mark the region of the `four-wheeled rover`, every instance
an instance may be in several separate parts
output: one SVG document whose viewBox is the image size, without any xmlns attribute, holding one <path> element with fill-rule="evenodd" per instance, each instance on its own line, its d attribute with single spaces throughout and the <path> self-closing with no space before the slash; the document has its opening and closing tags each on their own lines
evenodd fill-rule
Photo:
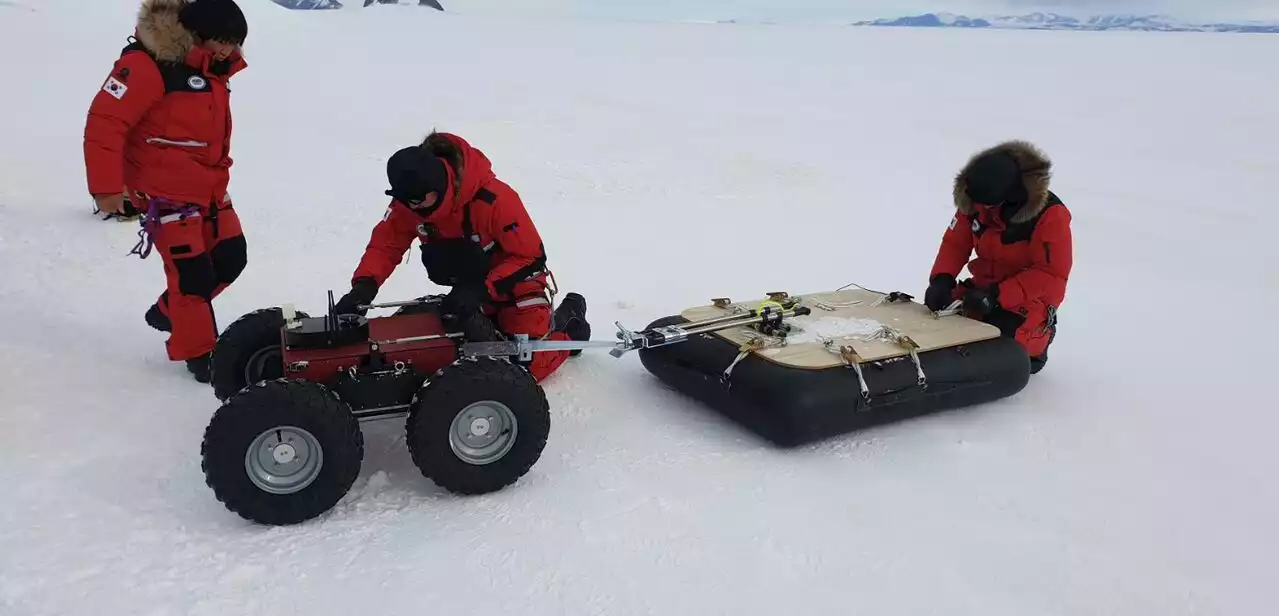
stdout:
<svg viewBox="0 0 1280 616">
<path fill-rule="evenodd" d="M 549 404 L 543 390 L 523 365 L 536 352 L 609 347 L 613 355 L 676 343 L 698 334 L 746 325 L 767 329 L 781 327 L 785 318 L 809 312 L 804 306 L 770 305 L 736 315 L 633 332 L 618 325 L 617 342 L 531 340 L 526 337 L 472 343 L 437 310 L 442 296 L 428 296 L 409 301 L 366 305 L 360 309 L 398 308 L 393 315 L 372 317 L 335 314 L 332 291 L 326 315 L 314 317 L 287 306 L 254 311 L 236 320 L 220 336 L 212 355 L 211 385 L 222 404 L 206 428 L 201 450 L 206 482 L 226 508 L 253 522 L 276 525 L 294 524 L 316 517 L 333 507 L 351 489 L 363 461 L 362 421 L 406 416 L 406 443 L 413 462 L 426 477 L 453 494 L 482 494 L 500 490 L 525 475 L 540 457 L 550 430 Z"/>
</svg>

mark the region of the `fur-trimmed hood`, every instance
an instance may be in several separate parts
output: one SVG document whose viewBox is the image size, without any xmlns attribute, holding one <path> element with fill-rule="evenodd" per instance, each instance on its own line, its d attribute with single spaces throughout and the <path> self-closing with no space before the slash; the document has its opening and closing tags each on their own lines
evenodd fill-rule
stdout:
<svg viewBox="0 0 1280 616">
<path fill-rule="evenodd" d="M 1008 222 L 1015 224 L 1023 223 L 1033 219 L 1047 207 L 1050 195 L 1049 184 L 1051 173 L 1051 161 L 1044 153 L 1031 143 L 1020 140 L 1009 140 L 974 154 L 956 176 L 954 181 L 953 196 L 956 209 L 965 214 L 973 215 L 974 207 L 966 193 L 966 178 L 974 163 L 979 157 L 998 152 L 1006 152 L 1015 159 L 1021 172 L 1021 179 L 1027 195 L 1027 203 L 1014 214 Z"/>
<path fill-rule="evenodd" d="M 185 60 L 189 52 L 196 44 L 195 36 L 179 23 L 179 13 L 188 0 L 143 0 L 138 16 L 136 27 L 136 37 L 159 61 L 180 62 Z"/>
<path fill-rule="evenodd" d="M 448 194 L 444 196 L 444 202 L 447 207 L 441 207 L 436 211 L 441 215 L 446 216 L 451 215 L 464 204 L 474 199 L 479 190 L 496 177 L 490 160 L 482 151 L 472 145 L 463 138 L 455 134 L 433 130 L 424 140 L 421 146 L 445 161 L 450 185 Z"/>
</svg>

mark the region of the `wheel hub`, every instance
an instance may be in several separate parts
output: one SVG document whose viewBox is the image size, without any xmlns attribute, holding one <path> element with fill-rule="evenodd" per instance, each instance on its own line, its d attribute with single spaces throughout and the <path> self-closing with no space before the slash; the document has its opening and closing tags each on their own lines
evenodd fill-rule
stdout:
<svg viewBox="0 0 1280 616">
<path fill-rule="evenodd" d="M 271 494 L 290 494 L 306 488 L 318 477 L 323 463 L 323 451 L 316 437 L 305 429 L 292 426 L 280 426 L 263 431 L 257 436 L 246 450 L 245 469 L 249 478 L 259 488 Z"/>
<path fill-rule="evenodd" d="M 272 449 L 272 455 L 277 464 L 287 464 L 293 461 L 297 455 L 296 449 L 290 444 L 283 443 L 276 446 Z"/>
<path fill-rule="evenodd" d="M 515 415 L 506 405 L 495 401 L 480 401 L 472 404 L 459 411 L 452 423 L 449 435 L 449 444 L 455 455 L 464 462 L 475 465 L 485 465 L 499 460 L 507 454 L 515 443 L 518 428 Z"/>
</svg>

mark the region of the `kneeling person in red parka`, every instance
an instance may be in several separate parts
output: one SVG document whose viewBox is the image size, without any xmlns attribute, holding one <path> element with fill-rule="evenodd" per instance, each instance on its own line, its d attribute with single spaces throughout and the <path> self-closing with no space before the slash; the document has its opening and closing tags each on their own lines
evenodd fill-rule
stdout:
<svg viewBox="0 0 1280 616">
<path fill-rule="evenodd" d="M 517 192 L 495 176 L 488 156 L 457 135 L 433 132 L 419 145 L 398 150 L 386 164 L 392 201 L 375 229 L 351 281 L 353 288 L 334 305 L 338 314 L 364 313 L 359 307 L 371 303 L 415 239 L 421 243 L 423 264 L 431 281 L 452 288 L 441 302 L 441 313 L 463 331 L 469 341 L 498 340 L 501 335 L 527 334 L 531 339 L 584 340 L 591 338 L 584 297 L 570 292 L 553 314 L 547 281 L 549 276 L 542 239 Z M 573 352 L 536 352 L 527 368 L 539 382 L 554 372 Z"/>
<path fill-rule="evenodd" d="M 1031 358 L 1032 374 L 1040 371 L 1047 360 L 1047 348 L 1057 334 L 1057 311 L 1063 302 L 1073 259 L 1070 211 L 1049 188 L 1051 161 L 1027 141 L 1009 141 L 975 154 L 957 175 L 952 193 L 956 211 L 944 235 L 931 274 L 925 304 L 934 311 L 945 307 L 955 300 L 963 300 L 963 310 L 970 316 L 992 324 L 1024 346 Z M 971 277 L 957 285 L 956 278 L 966 263 Z"/>
<path fill-rule="evenodd" d="M 198 381 L 209 381 L 209 356 L 218 335 L 211 301 L 239 277 L 246 265 L 246 246 L 239 219 L 227 194 L 232 159 L 229 154 L 232 126 L 228 80 L 247 66 L 239 49 L 247 35 L 246 19 L 233 0 L 143 0 L 137 19 L 134 42 L 124 48 L 88 109 L 83 146 L 88 188 L 99 210 L 108 215 L 123 213 L 125 202 L 122 186 L 144 220 L 145 250 L 140 243 L 138 253 L 145 259 L 153 241 L 163 263 L 168 286 L 146 313 L 145 321 L 157 330 L 171 333 L 165 345 L 169 359 L 184 362 Z"/>
</svg>

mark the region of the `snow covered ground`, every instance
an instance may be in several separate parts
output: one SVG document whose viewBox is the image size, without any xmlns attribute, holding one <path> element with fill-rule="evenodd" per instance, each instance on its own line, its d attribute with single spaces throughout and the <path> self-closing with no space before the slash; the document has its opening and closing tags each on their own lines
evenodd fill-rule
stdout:
<svg viewBox="0 0 1280 616">
<path fill-rule="evenodd" d="M 424 10 L 297 12 L 250 0 L 249 69 L 235 79 L 234 195 L 250 241 L 250 268 L 216 304 L 222 321 L 282 301 L 321 311 L 328 288 L 341 292 L 384 206 L 384 158 L 436 126 L 472 139 L 525 198 L 543 234 L 561 289 L 585 293 L 598 337 L 610 339 L 615 319 L 634 327 L 713 297 L 830 290 L 848 283 L 920 293 L 950 210 L 950 179 L 969 153 L 1010 136 L 1031 139 L 1046 149 L 1058 167 L 1053 186 L 1073 209 L 1077 262 L 1048 367 L 1019 395 L 998 403 L 888 426 L 793 451 L 777 451 L 651 379 L 635 358 L 587 352 L 548 382 L 553 431 L 542 461 L 512 489 L 468 500 L 441 493 L 411 466 L 398 421 L 367 426 L 364 472 L 349 496 L 324 518 L 288 529 L 251 526 L 221 507 L 202 480 L 199 441 L 217 400 L 163 355 L 162 336 L 146 328 L 141 314 L 162 287 L 160 260 L 127 258 L 136 228 L 90 217 L 80 147 L 85 109 L 129 32 L 136 7 L 128 0 L 44 0 L 0 5 L 0 44 L 7 94 L 0 107 L 0 615 L 15 616 L 101 614 L 693 614 L 1256 615 L 1277 613 L 1276 297 L 1277 65 L 1274 37 L 1203 34 L 1113 34 L 598 23 L 453 15 Z M 411 256 L 381 297 L 410 297 L 430 286 Z"/>
</svg>

